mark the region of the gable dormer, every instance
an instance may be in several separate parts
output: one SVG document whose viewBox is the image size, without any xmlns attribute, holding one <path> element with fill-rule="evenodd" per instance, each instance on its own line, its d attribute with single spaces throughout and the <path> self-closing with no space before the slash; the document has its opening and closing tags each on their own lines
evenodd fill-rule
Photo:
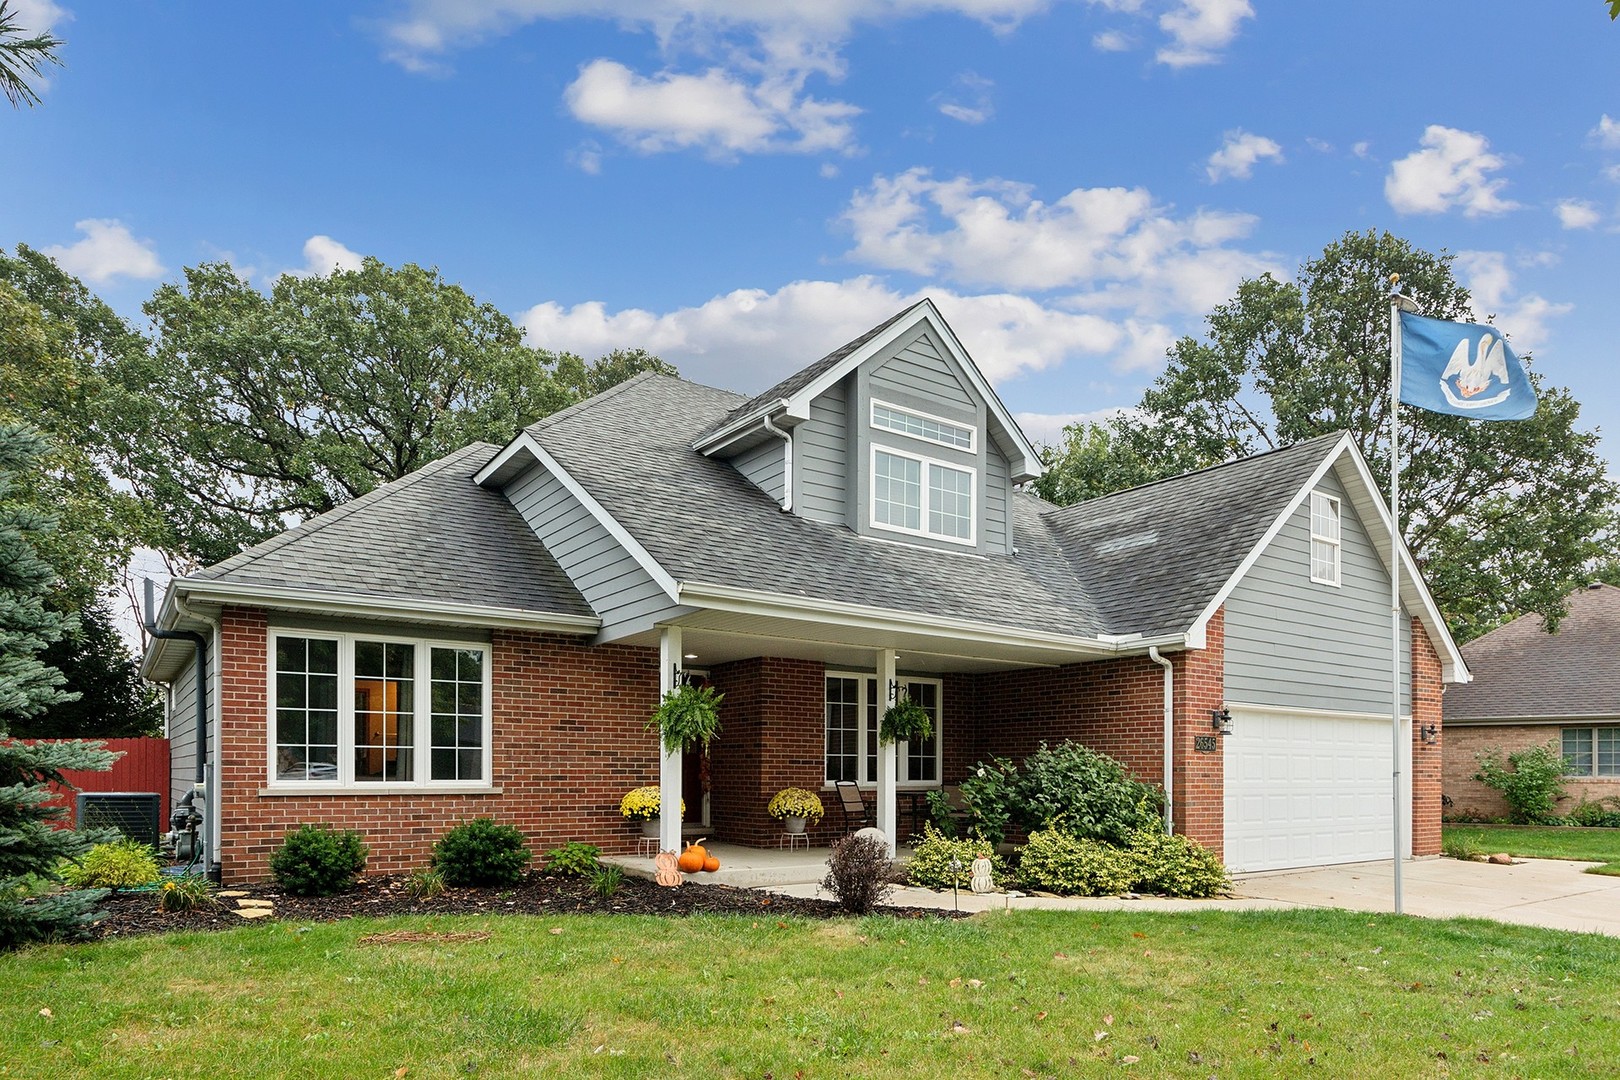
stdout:
<svg viewBox="0 0 1620 1080">
<path fill-rule="evenodd" d="M 876 538 L 981 554 L 1011 552 L 1010 498 L 1013 485 L 1040 475 L 1037 454 L 930 301 L 923 300 L 739 407 L 693 444 L 699 452 L 724 459 L 787 511 Z"/>
</svg>

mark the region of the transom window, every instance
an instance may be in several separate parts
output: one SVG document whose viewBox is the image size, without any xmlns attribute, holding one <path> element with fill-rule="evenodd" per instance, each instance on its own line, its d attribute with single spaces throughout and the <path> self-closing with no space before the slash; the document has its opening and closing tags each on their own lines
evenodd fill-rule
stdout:
<svg viewBox="0 0 1620 1080">
<path fill-rule="evenodd" d="M 874 400 L 872 404 L 872 426 L 941 445 L 971 452 L 975 447 L 975 428 L 926 414 L 904 409 Z"/>
<path fill-rule="evenodd" d="M 277 783 L 316 783 L 388 790 L 488 782 L 490 768 L 488 646 L 350 635 L 276 631 L 271 634 L 270 781 Z"/>
<path fill-rule="evenodd" d="M 975 471 L 874 446 L 872 453 L 871 523 L 875 527 L 971 544 L 974 540 L 974 503 Z"/>
<path fill-rule="evenodd" d="M 878 680 L 870 675 L 830 673 L 826 676 L 825 751 L 827 783 L 848 779 L 866 786 L 877 782 L 880 716 L 886 703 L 878 687 Z M 924 708 L 934 722 L 934 737 L 924 740 L 900 744 L 897 781 L 902 784 L 930 786 L 940 783 L 940 725 L 941 681 L 932 679 L 904 678 L 899 680 L 905 693 Z"/>
<path fill-rule="evenodd" d="M 1620 777 L 1620 727 L 1562 728 L 1561 748 L 1565 763 L 1565 775 L 1575 777 Z"/>
<path fill-rule="evenodd" d="M 1310 581 L 1336 586 L 1340 585 L 1341 516 L 1339 498 L 1318 492 L 1311 493 Z"/>
</svg>

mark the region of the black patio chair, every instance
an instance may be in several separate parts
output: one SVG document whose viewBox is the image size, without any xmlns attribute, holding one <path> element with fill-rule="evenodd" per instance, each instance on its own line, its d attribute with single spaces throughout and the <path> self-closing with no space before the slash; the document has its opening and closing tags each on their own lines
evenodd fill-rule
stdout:
<svg viewBox="0 0 1620 1080">
<path fill-rule="evenodd" d="M 846 828 L 846 835 L 873 824 L 868 806 L 855 782 L 851 781 L 837 781 L 834 786 L 838 794 Z"/>
</svg>

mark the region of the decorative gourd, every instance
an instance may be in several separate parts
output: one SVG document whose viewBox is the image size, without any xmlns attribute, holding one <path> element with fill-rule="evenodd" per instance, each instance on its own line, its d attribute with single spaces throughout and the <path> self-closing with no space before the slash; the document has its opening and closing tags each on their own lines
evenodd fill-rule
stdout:
<svg viewBox="0 0 1620 1080">
<path fill-rule="evenodd" d="M 683 879 L 678 867 L 678 861 L 675 853 L 666 851 L 658 854 L 655 858 L 656 873 L 655 878 L 656 884 L 667 887 L 677 887 L 682 883 Z"/>
<path fill-rule="evenodd" d="M 994 890 L 992 861 L 988 858 L 981 857 L 973 860 L 971 867 L 970 887 L 973 893 L 986 893 Z"/>
<path fill-rule="evenodd" d="M 706 872 L 717 872 L 720 868 L 720 862 L 716 856 L 708 855 L 704 861 L 702 869 Z"/>
<path fill-rule="evenodd" d="M 678 861 L 679 869 L 687 873 L 696 873 L 702 871 L 704 863 L 708 856 L 707 851 L 701 846 L 702 840 L 696 842 L 688 843 L 687 847 L 681 854 Z"/>
</svg>

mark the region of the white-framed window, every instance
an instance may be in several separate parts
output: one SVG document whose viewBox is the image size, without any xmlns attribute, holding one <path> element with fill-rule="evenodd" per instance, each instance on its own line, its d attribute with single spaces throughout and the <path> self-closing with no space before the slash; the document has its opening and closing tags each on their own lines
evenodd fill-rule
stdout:
<svg viewBox="0 0 1620 1080">
<path fill-rule="evenodd" d="M 362 790 L 393 791 L 489 785 L 491 773 L 491 708 L 490 651 L 487 645 L 400 637 L 275 629 L 269 639 L 268 779 L 271 784 L 341 786 Z"/>
<path fill-rule="evenodd" d="M 1310 503 L 1310 581 L 1336 586 L 1341 584 L 1341 522 L 1340 499 L 1320 492 L 1312 492 Z"/>
<path fill-rule="evenodd" d="M 887 704 L 876 678 L 866 673 L 826 672 L 825 737 L 826 783 L 850 779 L 866 787 L 877 782 L 880 717 Z M 942 681 L 936 679 L 903 677 L 898 680 L 904 692 L 923 707 L 934 722 L 934 737 L 925 740 L 900 743 L 897 783 L 921 787 L 938 786 L 941 774 L 941 721 Z"/>
<path fill-rule="evenodd" d="M 876 528 L 970 544 L 976 539 L 974 507 L 976 471 L 874 445 L 871 460 L 871 525 Z"/>
<path fill-rule="evenodd" d="M 1620 777 L 1620 727 L 1599 727 L 1567 728 L 1561 730 L 1561 749 L 1565 764 L 1565 775 L 1572 777 Z"/>
<path fill-rule="evenodd" d="M 871 426 L 936 444 L 972 453 L 976 448 L 976 431 L 974 427 L 929 414 L 907 409 L 874 399 L 871 403 Z"/>
</svg>

